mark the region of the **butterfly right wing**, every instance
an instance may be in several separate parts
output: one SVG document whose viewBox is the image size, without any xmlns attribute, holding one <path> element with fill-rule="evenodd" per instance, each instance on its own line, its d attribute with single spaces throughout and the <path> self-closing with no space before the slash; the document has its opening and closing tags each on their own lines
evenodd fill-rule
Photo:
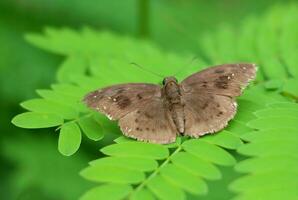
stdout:
<svg viewBox="0 0 298 200">
<path fill-rule="evenodd" d="M 185 105 L 184 104 L 185 124 L 185 134 L 194 137 L 198 137 L 209 133 L 213 133 L 218 131 L 222 129 L 227 126 L 228 121 L 229 121 L 234 117 L 236 113 L 237 105 L 234 98 L 228 97 L 229 96 L 214 95 L 207 93 L 202 92 L 200 93 L 184 93 L 183 98 Z"/>
<path fill-rule="evenodd" d="M 184 101 L 185 125 L 185 135 L 189 135 L 194 137 L 198 137 L 205 134 L 219 131 L 227 125 L 228 121 L 232 119 L 236 113 L 237 104 L 234 98 L 241 94 L 243 89 L 246 87 L 250 80 L 254 79 L 256 72 L 256 68 L 254 64 L 239 63 L 241 64 L 228 64 L 211 67 L 187 77 L 181 84 L 182 91 L 182 96 Z"/>
<path fill-rule="evenodd" d="M 186 91 L 195 93 L 199 92 L 204 91 L 208 93 L 227 96 L 234 97 L 241 95 L 243 89 L 247 86 L 249 82 L 255 78 L 257 69 L 255 64 L 243 63 L 237 64 L 227 64 L 210 67 L 208 68 L 193 74 L 182 81 L 181 84 L 182 88 Z"/>
</svg>

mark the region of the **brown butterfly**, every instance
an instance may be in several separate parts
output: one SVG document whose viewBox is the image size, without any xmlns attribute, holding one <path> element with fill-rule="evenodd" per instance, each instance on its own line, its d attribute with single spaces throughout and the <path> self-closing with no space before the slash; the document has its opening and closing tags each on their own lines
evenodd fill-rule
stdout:
<svg viewBox="0 0 298 200">
<path fill-rule="evenodd" d="M 164 78 L 162 87 L 154 84 L 138 83 L 131 83 L 115 85 L 94 91 L 90 93 L 85 97 L 84 102 L 91 108 L 106 115 L 112 120 L 119 120 L 119 125 L 124 135 L 143 141 L 155 143 L 170 143 L 175 141 L 177 135 L 181 134 L 197 138 L 203 135 L 216 132 L 224 128 L 227 124 L 235 115 L 237 107 L 235 97 L 239 96 L 250 81 L 255 78 L 256 72 L 256 68 L 254 64 L 242 64 L 227 64 L 211 67 L 196 73 L 188 77 L 179 84 L 175 77 L 168 77 Z"/>
</svg>

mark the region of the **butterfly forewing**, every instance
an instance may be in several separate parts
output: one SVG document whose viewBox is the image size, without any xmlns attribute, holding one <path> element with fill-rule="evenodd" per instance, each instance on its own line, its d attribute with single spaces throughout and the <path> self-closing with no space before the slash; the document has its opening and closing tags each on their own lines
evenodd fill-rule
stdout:
<svg viewBox="0 0 298 200">
<path fill-rule="evenodd" d="M 256 74 L 256 68 L 254 64 L 247 64 L 244 63 L 240 64 L 227 64 L 211 67 L 204 70 L 196 73 L 188 77 L 181 82 L 182 88 L 186 91 L 191 91 L 195 93 L 202 91 L 209 93 L 229 96 L 233 97 L 241 95 L 242 90 L 246 87 L 250 80 L 254 79 Z"/>
<path fill-rule="evenodd" d="M 121 118 L 127 114 L 136 110 L 141 107 L 142 107 L 150 102 L 152 98 L 161 98 L 161 91 L 159 85 L 150 84 L 146 84 L 130 83 L 128 84 L 122 84 L 116 85 L 98 90 L 90 93 L 84 98 L 84 102 L 88 105 L 87 106 L 108 116 L 112 120 L 117 120 Z"/>
</svg>

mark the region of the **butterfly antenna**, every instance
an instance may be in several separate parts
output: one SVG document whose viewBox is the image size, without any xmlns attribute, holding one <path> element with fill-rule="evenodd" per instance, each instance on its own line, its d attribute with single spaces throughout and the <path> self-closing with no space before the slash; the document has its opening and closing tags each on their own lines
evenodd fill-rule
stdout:
<svg viewBox="0 0 298 200">
<path fill-rule="evenodd" d="M 165 77 L 161 75 L 156 73 L 155 72 L 148 69 L 144 68 L 136 63 L 133 62 L 131 63 L 130 64 L 135 66 L 143 70 L 144 71 L 145 71 L 159 77 L 163 78 Z"/>
<path fill-rule="evenodd" d="M 184 66 L 179 69 L 174 75 L 175 76 L 176 76 L 180 73 L 184 71 L 189 67 L 193 65 L 192 64 L 199 58 L 196 56 L 194 57 L 193 57 L 191 61 L 188 63 L 186 67 L 184 67 Z"/>
</svg>

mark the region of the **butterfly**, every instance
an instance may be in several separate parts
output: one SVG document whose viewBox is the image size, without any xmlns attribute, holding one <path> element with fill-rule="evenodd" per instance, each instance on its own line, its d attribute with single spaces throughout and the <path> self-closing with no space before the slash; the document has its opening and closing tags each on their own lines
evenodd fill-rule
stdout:
<svg viewBox="0 0 298 200">
<path fill-rule="evenodd" d="M 211 67 L 193 74 L 188 77 L 179 84 L 176 78 L 172 76 L 164 78 L 162 86 L 156 84 L 138 83 L 131 83 L 114 85 L 91 92 L 85 96 L 84 101 L 88 107 L 106 115 L 111 120 L 117 120 L 121 130 L 124 135 L 139 140 L 154 143 L 167 144 L 175 141 L 178 135 L 183 135 L 197 138 L 209 133 L 214 133 L 226 127 L 229 121 L 235 116 L 237 108 L 236 97 L 241 95 L 244 88 L 248 85 L 249 81 L 254 79 L 256 75 L 256 64 L 240 63 L 238 64 L 225 64 Z"/>
</svg>

